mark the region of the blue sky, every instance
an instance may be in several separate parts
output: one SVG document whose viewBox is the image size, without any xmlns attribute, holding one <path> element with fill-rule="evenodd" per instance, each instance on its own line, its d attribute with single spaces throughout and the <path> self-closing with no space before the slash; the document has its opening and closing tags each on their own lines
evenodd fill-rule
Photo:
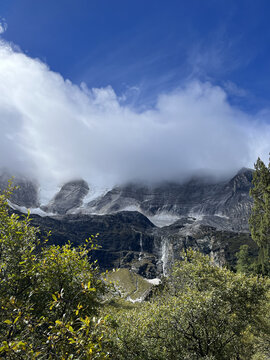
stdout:
<svg viewBox="0 0 270 360">
<path fill-rule="evenodd" d="M 91 88 L 111 85 L 118 95 L 125 93 L 129 101 L 136 106 L 147 106 L 155 101 L 157 95 L 174 89 L 193 78 L 210 81 L 223 87 L 227 90 L 231 102 L 251 112 L 257 111 L 260 107 L 268 107 L 270 99 L 270 28 L 269 24 L 270 4 L 267 0 L 252 1 L 194 0 L 185 1 L 137 0 L 56 0 L 1 0 L 0 9 L 0 16 L 6 20 L 8 28 L 3 37 L 19 46 L 32 57 L 37 57 L 46 62 L 52 70 L 58 72 L 75 83 L 83 81 Z"/>
<path fill-rule="evenodd" d="M 6 156 L 0 158 L 0 168 L 10 168 L 12 172 L 29 172 L 44 184 L 53 179 L 55 185 L 68 179 L 82 177 L 95 184 L 108 186 L 136 179 L 146 181 L 181 180 L 201 170 L 224 176 L 232 175 L 243 166 L 252 167 L 258 156 L 267 162 L 270 148 L 270 30 L 269 22 L 270 2 L 265 0 L 191 0 L 187 1 L 135 0 L 0 0 L 0 152 Z"/>
</svg>

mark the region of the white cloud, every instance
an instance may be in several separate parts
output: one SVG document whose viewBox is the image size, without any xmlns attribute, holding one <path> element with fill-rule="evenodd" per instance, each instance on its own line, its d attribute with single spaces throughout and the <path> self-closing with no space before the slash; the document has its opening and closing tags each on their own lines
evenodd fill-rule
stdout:
<svg viewBox="0 0 270 360">
<path fill-rule="evenodd" d="M 234 83 L 230 81 L 226 81 L 224 84 L 224 88 L 229 95 L 239 97 L 248 97 L 248 91 L 245 91 L 247 90 L 241 88 Z"/>
<path fill-rule="evenodd" d="M 6 19 L 1 18 L 3 19 L 0 18 L 0 34 L 3 34 L 7 29 L 7 24 L 5 20 Z"/>
<path fill-rule="evenodd" d="M 0 47 L 0 149 L 1 153 L 0 166 L 34 175 L 43 183 L 50 181 L 59 182 L 76 177 L 83 177 L 91 183 L 109 185 L 133 179 L 153 180 L 180 179 L 184 176 L 200 169 L 208 169 L 222 173 L 234 171 L 243 166 L 251 166 L 258 155 L 267 156 L 269 149 L 269 128 L 265 120 L 267 116 L 252 117 L 233 107 L 228 103 L 225 91 L 221 88 L 208 83 L 194 81 L 172 93 L 160 95 L 154 108 L 143 112 L 138 112 L 122 104 L 112 88 L 88 89 L 85 84 L 79 87 L 66 80 L 59 74 L 53 72 L 43 63 L 11 49 L 8 44 L 1 42 Z"/>
</svg>

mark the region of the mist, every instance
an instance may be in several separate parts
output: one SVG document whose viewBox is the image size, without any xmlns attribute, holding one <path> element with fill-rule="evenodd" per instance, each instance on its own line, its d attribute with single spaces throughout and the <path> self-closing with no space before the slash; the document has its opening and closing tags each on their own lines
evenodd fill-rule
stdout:
<svg viewBox="0 0 270 360">
<path fill-rule="evenodd" d="M 270 132 L 268 122 L 268 110 L 263 110 L 255 115 L 251 115 L 231 105 L 224 89 L 209 82 L 201 82 L 195 79 L 180 86 L 174 92 L 159 94 L 154 107 L 141 111 L 122 102 L 124 96 L 118 97 L 110 85 L 101 89 L 89 88 L 84 84 L 78 86 L 49 69 L 48 65 L 37 59 L 33 59 L 2 40 L 0 46 L 0 122 L 1 126 L 0 139 L 0 168 L 5 168 L 14 173 L 22 173 L 36 179 L 42 184 L 60 184 L 70 179 L 83 178 L 91 184 L 109 186 L 134 180 L 153 182 L 168 180 L 180 181 L 186 177 L 202 170 L 215 174 L 226 175 L 231 174 L 243 167 L 251 167 L 258 156 L 266 160 L 269 152 Z"/>
</svg>

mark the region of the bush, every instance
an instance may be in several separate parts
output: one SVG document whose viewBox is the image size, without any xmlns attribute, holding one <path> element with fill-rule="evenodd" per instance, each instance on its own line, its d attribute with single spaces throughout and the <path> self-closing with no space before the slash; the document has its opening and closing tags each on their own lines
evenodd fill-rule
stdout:
<svg viewBox="0 0 270 360">
<path fill-rule="evenodd" d="M 29 215 L 24 220 L 15 214 L 10 215 L 7 200 L 11 192 L 11 187 L 0 196 L 0 304 L 1 308 L 0 317 L 0 358 L 7 359 L 104 359 L 109 356 L 104 350 L 103 336 L 106 329 L 104 320 L 100 318 L 100 311 L 103 295 L 106 289 L 104 283 L 100 277 L 97 265 L 88 260 L 92 250 L 96 249 L 94 236 L 83 245 L 75 249 L 69 244 L 62 247 L 58 246 L 44 247 L 38 238 L 38 229 L 31 226 Z"/>
<path fill-rule="evenodd" d="M 242 274 L 236 274 L 228 270 L 214 266 L 208 256 L 189 250 L 184 256 L 183 261 L 176 262 L 171 275 L 165 282 L 163 290 L 150 302 L 130 310 L 115 311 L 115 322 L 114 341 L 116 350 L 115 359 L 145 359 L 149 360 L 186 359 L 250 359 L 260 352 L 262 359 L 266 352 L 267 346 L 265 338 L 269 335 L 270 328 L 269 319 L 265 318 L 269 311 L 269 280 L 258 277 L 253 277 Z"/>
</svg>

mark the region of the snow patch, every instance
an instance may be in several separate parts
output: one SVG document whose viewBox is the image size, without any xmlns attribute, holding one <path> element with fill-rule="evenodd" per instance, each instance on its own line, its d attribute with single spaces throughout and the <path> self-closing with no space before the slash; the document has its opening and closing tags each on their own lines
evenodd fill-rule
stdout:
<svg viewBox="0 0 270 360">
<path fill-rule="evenodd" d="M 32 214 L 38 215 L 42 217 L 48 216 L 52 216 L 56 215 L 52 213 L 48 213 L 44 211 L 39 208 L 25 208 L 27 207 L 17 205 L 13 203 L 8 200 L 8 205 L 14 210 L 20 211 L 21 212 L 25 214 L 28 214 L 29 211 L 31 215 Z"/>
<path fill-rule="evenodd" d="M 136 211 L 141 212 L 140 208 L 138 207 L 140 206 L 134 205 L 131 205 L 127 206 L 120 210 L 123 211 Z"/>
<path fill-rule="evenodd" d="M 130 298 L 130 296 L 129 296 L 125 299 L 128 301 L 129 301 L 133 303 L 137 303 L 137 302 L 141 303 L 144 299 L 141 297 L 134 299 Z"/>
<path fill-rule="evenodd" d="M 89 191 L 83 199 L 82 201 L 82 205 L 76 208 L 74 208 L 68 211 L 68 214 L 84 214 L 99 215 L 103 215 L 107 212 L 100 211 L 100 212 L 93 211 L 93 207 L 89 207 L 89 203 L 94 200 L 103 197 L 107 192 L 111 190 L 110 188 L 99 187 L 95 186 L 89 185 Z"/>
<path fill-rule="evenodd" d="M 158 227 L 161 227 L 168 226 L 180 219 L 180 216 L 169 214 L 171 213 L 164 212 L 163 213 L 159 213 L 153 216 L 147 216 L 150 221 L 155 225 Z"/>
<path fill-rule="evenodd" d="M 112 189 L 110 188 L 106 188 L 102 187 L 94 186 L 90 184 L 89 185 L 89 191 L 85 197 L 84 196 L 82 207 L 83 207 L 87 206 L 89 202 L 103 196 L 109 191 Z"/>
<path fill-rule="evenodd" d="M 223 214 L 219 213 L 216 213 L 213 215 L 221 218 L 230 219 L 229 217 Z"/>
<path fill-rule="evenodd" d="M 161 279 L 157 278 L 153 278 L 155 279 L 146 279 L 148 282 L 156 286 L 160 284 L 161 283 Z"/>
</svg>

